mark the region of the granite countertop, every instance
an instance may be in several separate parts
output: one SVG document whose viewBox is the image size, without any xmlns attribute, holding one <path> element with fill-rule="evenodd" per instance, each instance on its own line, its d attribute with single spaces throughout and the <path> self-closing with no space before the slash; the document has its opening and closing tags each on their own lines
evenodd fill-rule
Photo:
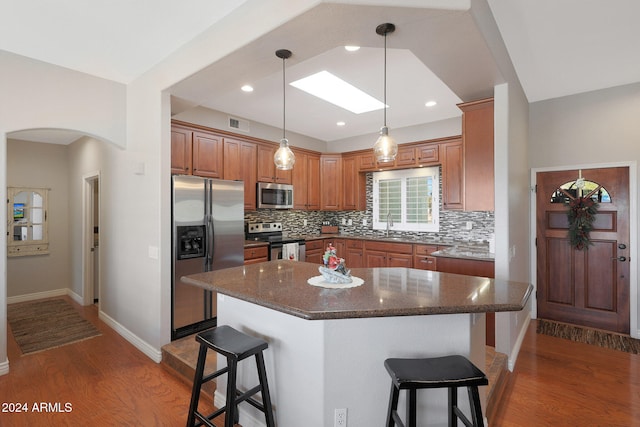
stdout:
<svg viewBox="0 0 640 427">
<path fill-rule="evenodd" d="M 323 239 L 353 239 L 358 240 L 416 244 L 435 245 L 439 246 L 439 250 L 431 253 L 432 256 L 439 257 L 480 260 L 494 262 L 494 254 L 489 252 L 489 247 L 487 243 L 449 240 L 438 238 L 385 237 L 383 236 L 362 236 L 339 234 L 320 234 L 318 235 L 301 235 L 289 236 L 309 241 Z"/>
<path fill-rule="evenodd" d="M 182 278 L 184 282 L 298 317 L 309 320 L 405 316 L 440 314 L 497 312 L 522 310 L 531 294 L 533 288 L 529 283 L 516 282 L 404 268 L 355 268 L 351 270 L 351 275 L 365 280 L 361 286 L 345 289 L 331 289 L 309 285 L 307 279 L 320 275 L 317 264 L 284 260 L 278 260 L 186 276 Z"/>
<path fill-rule="evenodd" d="M 268 246 L 269 244 L 268 242 L 253 240 L 245 240 L 244 243 L 244 248 L 259 247 L 264 246 Z"/>
<path fill-rule="evenodd" d="M 489 252 L 488 246 L 482 245 L 472 245 L 464 244 L 462 245 L 457 245 L 439 250 L 431 253 L 431 256 L 440 257 L 469 259 L 494 262 L 494 254 Z"/>
<path fill-rule="evenodd" d="M 316 234 L 310 235 L 309 234 L 305 235 L 288 236 L 292 237 L 304 239 L 308 241 L 312 240 L 327 239 L 347 239 L 371 241 L 376 241 L 396 243 L 424 244 L 429 245 L 450 246 L 456 243 L 452 240 L 447 240 L 440 238 L 428 238 L 422 237 L 421 238 L 403 237 L 367 236 L 344 234 Z"/>
</svg>

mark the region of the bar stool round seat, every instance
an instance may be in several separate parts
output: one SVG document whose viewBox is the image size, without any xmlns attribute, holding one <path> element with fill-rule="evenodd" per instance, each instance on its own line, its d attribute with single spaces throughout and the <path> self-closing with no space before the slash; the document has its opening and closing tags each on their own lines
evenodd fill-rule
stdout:
<svg viewBox="0 0 640 427">
<path fill-rule="evenodd" d="M 211 427 L 215 427 L 211 420 L 225 412 L 225 427 L 231 427 L 239 421 L 238 404 L 245 401 L 264 413 L 267 427 L 275 427 L 274 417 L 271 404 L 264 360 L 263 351 L 268 348 L 268 343 L 262 339 L 245 334 L 227 325 L 222 325 L 200 333 L 196 335 L 196 339 L 200 344 L 188 417 L 187 427 L 194 427 L 204 425 Z M 199 399 L 202 385 L 226 373 L 227 375 L 227 385 L 225 406 L 206 416 L 198 411 Z M 238 391 L 236 384 L 238 362 L 255 355 L 259 384 L 245 392 Z M 227 366 L 209 375 L 204 375 L 205 362 L 208 348 L 226 357 Z M 260 391 L 263 403 L 258 402 L 252 396 Z"/>
<path fill-rule="evenodd" d="M 488 385 L 488 380 L 483 372 L 465 357 L 460 355 L 451 355 L 442 357 L 428 358 L 392 358 L 385 360 L 384 364 L 392 380 L 386 427 L 416 427 L 416 405 L 418 389 L 441 388 L 448 388 L 448 427 L 455 427 L 459 418 L 468 427 L 483 427 L 484 423 L 478 390 L 478 386 Z M 458 407 L 457 398 L 457 391 L 458 387 L 467 387 L 471 411 L 471 422 Z M 406 421 L 406 426 L 399 417 L 397 409 L 400 390 L 407 390 Z"/>
</svg>

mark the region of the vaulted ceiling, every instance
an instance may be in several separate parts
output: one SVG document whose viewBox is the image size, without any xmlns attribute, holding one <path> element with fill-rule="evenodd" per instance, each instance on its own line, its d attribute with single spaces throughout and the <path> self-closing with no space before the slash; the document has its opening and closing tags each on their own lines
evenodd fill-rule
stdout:
<svg viewBox="0 0 640 427">
<path fill-rule="evenodd" d="M 282 125 L 282 62 L 273 54 L 277 48 L 288 48 L 294 53 L 286 65 L 287 80 L 291 81 L 322 69 L 327 69 L 375 97 L 382 98 L 383 85 L 382 38 L 375 33 L 375 26 L 383 22 L 394 22 L 398 30 L 388 36 L 388 121 L 391 128 L 440 120 L 459 115 L 455 103 L 491 95 L 492 86 L 504 80 L 490 48 L 482 35 L 482 25 L 467 11 L 371 6 L 380 2 L 345 2 L 350 4 L 324 2 L 171 88 L 177 106 L 201 105 L 277 127 Z M 67 0 L 53 3 L 43 0 L 24 2 L 0 0 L 0 49 L 123 83 L 130 82 L 215 23 L 257 0 L 190 0 L 188 4 L 164 0 L 149 2 Z M 532 102 L 640 81 L 640 60 L 636 45 L 640 37 L 640 27 L 634 21 L 640 14 L 640 3 L 636 0 L 618 0 L 613 4 L 604 0 L 471 0 L 472 6 L 488 5 L 495 21 L 496 33 L 502 39 L 528 99 Z M 381 111 L 356 115 L 318 100 L 289 86 L 287 92 L 287 128 L 326 141 L 375 131 L 381 124 Z M 341 49 L 346 44 L 363 46 L 359 51 L 352 54 Z M 255 89 L 251 94 L 240 92 L 240 85 L 251 83 Z M 423 103 L 434 98 L 439 104 L 429 109 Z M 339 128 L 334 123 L 345 120 L 346 125 Z"/>
</svg>

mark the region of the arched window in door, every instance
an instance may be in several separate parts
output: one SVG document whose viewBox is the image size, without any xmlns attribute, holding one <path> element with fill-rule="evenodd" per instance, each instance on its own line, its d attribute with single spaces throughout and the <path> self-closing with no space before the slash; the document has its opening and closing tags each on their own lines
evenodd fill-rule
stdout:
<svg viewBox="0 0 640 427">
<path fill-rule="evenodd" d="M 557 203 L 568 204 L 571 198 L 581 197 L 590 197 L 594 202 L 601 203 L 611 203 L 611 198 L 609 192 L 601 185 L 595 182 L 583 179 L 579 179 L 577 180 L 569 181 L 563 184 L 552 193 L 550 199 L 551 203 Z M 578 187 L 582 185 L 582 189 Z"/>
</svg>

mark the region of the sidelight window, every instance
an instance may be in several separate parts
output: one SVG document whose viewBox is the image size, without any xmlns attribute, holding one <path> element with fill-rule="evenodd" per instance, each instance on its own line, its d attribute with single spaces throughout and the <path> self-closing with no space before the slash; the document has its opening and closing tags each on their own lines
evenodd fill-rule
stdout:
<svg viewBox="0 0 640 427">
<path fill-rule="evenodd" d="M 439 167 L 431 167 L 392 171 L 377 172 L 373 173 L 373 229 L 384 230 L 389 226 L 389 230 L 414 231 L 429 231 L 438 232 L 439 198 Z"/>
</svg>

